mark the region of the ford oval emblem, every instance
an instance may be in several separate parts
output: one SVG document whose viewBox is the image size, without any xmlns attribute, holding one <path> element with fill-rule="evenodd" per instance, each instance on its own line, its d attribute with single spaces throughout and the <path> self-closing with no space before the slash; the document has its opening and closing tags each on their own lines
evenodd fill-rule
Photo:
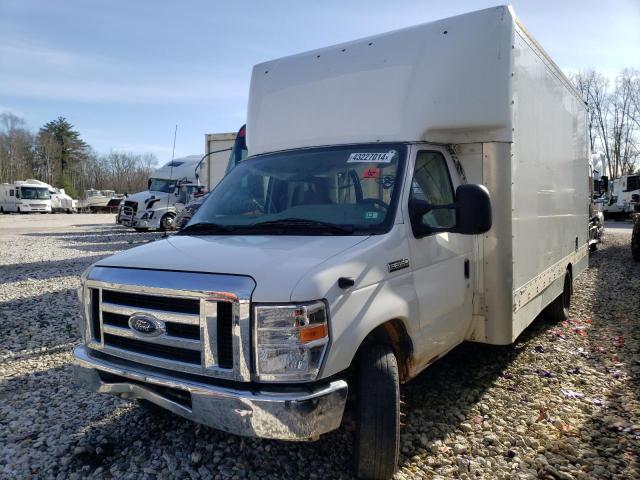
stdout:
<svg viewBox="0 0 640 480">
<path fill-rule="evenodd" d="M 134 313 L 129 317 L 128 324 L 131 329 L 137 334 L 147 337 L 153 337 L 161 335 L 165 332 L 165 324 L 152 315 L 144 313 Z"/>
</svg>

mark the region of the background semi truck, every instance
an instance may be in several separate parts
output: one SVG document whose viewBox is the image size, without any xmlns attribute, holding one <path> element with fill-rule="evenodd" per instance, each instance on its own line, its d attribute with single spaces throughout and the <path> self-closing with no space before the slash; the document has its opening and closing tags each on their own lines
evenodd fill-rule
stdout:
<svg viewBox="0 0 640 480">
<path fill-rule="evenodd" d="M 225 174 L 231 152 L 236 141 L 236 134 L 230 133 L 213 133 L 205 135 L 205 145 L 206 151 L 204 156 L 194 155 L 173 160 L 154 172 L 149 182 L 150 190 L 130 195 L 122 205 L 117 217 L 117 223 L 133 227 L 139 230 L 173 229 L 176 217 L 193 198 L 194 192 L 213 189 Z"/>
<path fill-rule="evenodd" d="M 251 156 L 230 170 L 181 233 L 96 262 L 82 277 L 82 345 L 74 350 L 77 380 L 92 390 L 151 402 L 194 421 L 237 434 L 287 440 L 311 440 L 340 426 L 347 398 L 353 399 L 357 425 L 354 452 L 355 473 L 364 478 L 389 478 L 396 470 L 400 433 L 400 386 L 465 340 L 501 345 L 511 344 L 542 311 L 553 320 L 566 319 L 575 278 L 587 268 L 589 193 L 587 112 L 584 101 L 508 7 L 497 7 L 283 58 L 254 66 L 249 99 L 246 143 Z"/>
<path fill-rule="evenodd" d="M 117 215 L 117 223 L 140 230 L 167 230 L 172 228 L 174 220 L 177 214 L 189 201 L 193 192 L 199 188 L 198 179 L 196 169 L 202 157 L 197 154 L 172 160 L 153 172 L 148 182 L 148 190 L 130 195 L 123 201 Z"/>
</svg>

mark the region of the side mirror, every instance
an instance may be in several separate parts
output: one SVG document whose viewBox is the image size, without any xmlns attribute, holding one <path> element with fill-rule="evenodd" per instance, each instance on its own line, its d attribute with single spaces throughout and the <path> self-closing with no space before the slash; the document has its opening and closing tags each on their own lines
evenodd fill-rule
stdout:
<svg viewBox="0 0 640 480">
<path fill-rule="evenodd" d="M 456 190 L 456 200 L 454 204 L 438 205 L 433 205 L 423 200 L 412 199 L 409 204 L 409 211 L 412 228 L 415 237 L 420 238 L 434 233 L 447 232 L 464 234 L 469 235 L 485 233 L 491 228 L 492 223 L 491 202 L 488 190 L 483 185 L 460 185 Z M 450 224 L 431 225 L 424 221 L 424 216 L 428 213 L 437 210 L 450 210 L 452 215 L 443 215 L 456 221 Z"/>
</svg>

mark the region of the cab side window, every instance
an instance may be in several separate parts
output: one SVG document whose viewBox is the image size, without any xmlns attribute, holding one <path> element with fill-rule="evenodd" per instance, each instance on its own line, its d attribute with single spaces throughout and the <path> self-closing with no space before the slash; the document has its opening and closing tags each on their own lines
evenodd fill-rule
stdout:
<svg viewBox="0 0 640 480">
<path fill-rule="evenodd" d="M 445 157 L 440 152 L 428 151 L 422 151 L 417 154 L 411 192 L 411 197 L 419 200 L 423 200 L 432 205 L 446 205 L 454 202 L 454 194 Z M 453 209 L 437 209 L 429 212 L 424 215 L 422 220 L 424 224 L 432 227 L 449 228 L 455 226 L 455 214 Z"/>
</svg>

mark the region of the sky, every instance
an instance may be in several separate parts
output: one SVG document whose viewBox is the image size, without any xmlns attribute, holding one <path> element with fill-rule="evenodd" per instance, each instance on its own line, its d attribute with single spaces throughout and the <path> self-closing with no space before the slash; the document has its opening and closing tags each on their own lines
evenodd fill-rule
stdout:
<svg viewBox="0 0 640 480">
<path fill-rule="evenodd" d="M 249 1 L 235 2 L 155 0 L 0 0 L 0 112 L 10 112 L 24 119 L 34 130 L 59 116 L 66 117 L 97 152 L 124 151 L 155 154 L 161 163 L 171 158 L 174 129 L 178 125 L 175 156 L 204 153 L 204 134 L 236 131 L 245 121 L 251 68 L 255 63 L 500 4 L 484 0 L 310 1 Z M 640 0 L 513 0 L 512 5 L 526 27 L 565 72 L 594 68 L 613 78 L 622 68 L 640 68 Z"/>
</svg>

